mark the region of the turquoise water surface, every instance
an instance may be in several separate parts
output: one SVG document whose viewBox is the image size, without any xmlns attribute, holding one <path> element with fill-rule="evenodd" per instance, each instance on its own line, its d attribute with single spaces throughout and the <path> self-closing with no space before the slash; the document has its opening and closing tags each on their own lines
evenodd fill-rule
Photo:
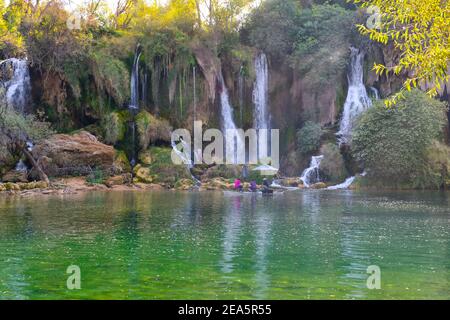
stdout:
<svg viewBox="0 0 450 320">
<path fill-rule="evenodd" d="M 450 299 L 450 193 L 436 192 L 371 193 L 348 191 L 297 191 L 269 197 L 215 193 L 135 192 L 104 192 L 62 196 L 42 196 L 30 198 L 0 196 L 0 299 L 269 299 Z M 69 290 L 66 285 L 67 267 L 75 264 L 81 269 L 81 290 Z M 373 264 L 381 269 L 381 290 L 367 289 L 367 268 Z"/>
</svg>

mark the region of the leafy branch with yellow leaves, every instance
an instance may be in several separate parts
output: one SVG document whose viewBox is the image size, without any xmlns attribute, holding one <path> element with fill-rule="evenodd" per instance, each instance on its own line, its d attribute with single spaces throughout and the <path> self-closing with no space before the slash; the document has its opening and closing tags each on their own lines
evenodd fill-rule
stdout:
<svg viewBox="0 0 450 320">
<path fill-rule="evenodd" d="M 386 45 L 391 42 L 400 53 L 399 61 L 394 65 L 390 66 L 374 63 L 374 70 L 379 75 L 398 75 L 403 72 L 407 72 L 408 76 L 399 92 L 386 100 L 386 105 L 391 108 L 398 100 L 404 98 L 404 93 L 416 87 L 427 88 L 427 94 L 432 97 L 436 96 L 450 79 L 449 69 L 450 65 L 450 1 L 444 0 L 353 0 L 365 9 L 376 7 L 379 23 L 374 29 L 364 25 L 357 25 L 358 29 L 363 35 L 367 35 L 373 40 Z"/>
</svg>

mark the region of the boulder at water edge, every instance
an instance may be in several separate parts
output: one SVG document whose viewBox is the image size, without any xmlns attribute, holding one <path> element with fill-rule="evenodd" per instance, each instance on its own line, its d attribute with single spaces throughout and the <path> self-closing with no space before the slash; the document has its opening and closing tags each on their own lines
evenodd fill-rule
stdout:
<svg viewBox="0 0 450 320">
<path fill-rule="evenodd" d="M 107 169 L 112 167 L 115 159 L 115 151 L 113 147 L 104 144 L 98 141 L 96 137 L 85 131 L 74 134 L 56 134 L 36 145 L 33 149 L 33 155 L 41 165 L 44 171 L 50 176 L 54 176 L 67 174 L 78 169 L 89 167 L 93 167 Z"/>
</svg>

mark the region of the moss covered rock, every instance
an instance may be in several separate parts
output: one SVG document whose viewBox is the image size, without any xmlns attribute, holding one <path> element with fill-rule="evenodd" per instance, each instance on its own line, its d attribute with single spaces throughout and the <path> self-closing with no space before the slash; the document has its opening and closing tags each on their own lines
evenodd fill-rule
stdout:
<svg viewBox="0 0 450 320">
<path fill-rule="evenodd" d="M 299 179 L 301 178 L 295 177 L 291 178 L 285 178 L 277 180 L 280 185 L 286 187 L 296 187 L 303 186 L 303 181 Z"/>
<path fill-rule="evenodd" d="M 121 112 L 112 112 L 104 117 L 101 122 L 101 126 L 102 128 L 104 141 L 108 144 L 114 145 L 118 142 L 123 140 L 125 136 L 126 130 L 126 122 L 129 117 L 127 113 Z"/>
<path fill-rule="evenodd" d="M 201 190 L 212 190 L 210 191 L 217 190 L 232 190 L 234 189 L 234 185 L 230 180 L 223 178 L 213 178 L 213 179 L 205 181 L 202 183 Z"/>
<path fill-rule="evenodd" d="M 21 189 L 19 184 L 15 183 L 8 182 L 4 184 L 5 189 L 9 191 L 20 191 Z"/>
<path fill-rule="evenodd" d="M 116 151 L 114 160 L 113 165 L 117 173 L 124 173 L 131 172 L 131 166 L 126 154 L 125 153 L 124 151 Z"/>
<path fill-rule="evenodd" d="M 175 184 L 175 189 L 179 190 L 184 191 L 192 190 L 195 186 L 195 182 L 191 179 L 180 179 L 182 180 L 178 180 Z"/>
<path fill-rule="evenodd" d="M 147 150 L 148 154 L 152 158 L 151 164 L 148 165 L 142 164 L 138 167 L 147 169 L 149 170 L 142 171 L 143 177 L 151 177 L 152 183 L 162 184 L 172 188 L 175 186 L 176 182 L 182 179 L 191 179 L 191 175 L 185 165 L 175 165 L 172 161 L 171 155 L 172 153 L 172 148 L 157 147 L 153 147 Z"/>
<path fill-rule="evenodd" d="M 137 165 L 134 169 L 134 182 L 146 183 L 150 184 L 153 183 L 153 176 L 151 173 L 151 172 L 150 168 L 146 167 L 142 167 L 141 165 Z"/>
<path fill-rule="evenodd" d="M 341 153 L 339 147 L 333 143 L 329 143 L 322 146 L 320 152 L 323 156 L 320 166 L 321 173 L 321 177 L 325 179 L 325 181 L 332 183 L 338 183 L 344 180 L 348 175 L 345 165 L 344 159 Z"/>
<path fill-rule="evenodd" d="M 151 152 L 148 150 L 143 150 L 139 155 L 139 162 L 143 164 L 144 165 L 151 165 L 153 161 L 153 158 Z"/>
<path fill-rule="evenodd" d="M 325 183 L 321 182 L 314 184 L 309 188 L 314 189 L 323 189 L 327 188 L 327 185 Z"/>
<path fill-rule="evenodd" d="M 216 165 L 206 170 L 202 177 L 202 180 L 207 179 L 221 178 L 230 179 L 235 179 L 242 176 L 243 166 L 237 165 Z"/>
<path fill-rule="evenodd" d="M 136 122 L 140 145 L 143 150 L 147 149 L 149 145 L 158 142 L 163 142 L 170 143 L 171 137 L 172 128 L 167 120 L 157 118 L 146 111 L 142 111 L 136 116 L 135 120 Z"/>
</svg>

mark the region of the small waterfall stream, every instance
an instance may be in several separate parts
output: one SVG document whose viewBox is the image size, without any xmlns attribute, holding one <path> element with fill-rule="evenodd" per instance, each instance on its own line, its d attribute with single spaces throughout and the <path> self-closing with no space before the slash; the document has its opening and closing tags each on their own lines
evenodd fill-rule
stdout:
<svg viewBox="0 0 450 320">
<path fill-rule="evenodd" d="M 132 120 L 129 125 L 131 133 L 131 143 L 132 143 L 130 159 L 130 163 L 133 168 L 136 165 L 137 161 L 136 131 L 136 126 L 135 117 L 139 110 L 139 62 L 141 54 L 141 46 L 138 44 L 136 48 L 131 74 L 130 85 L 130 93 L 131 97 L 130 102 L 128 109 L 132 115 Z"/>
<path fill-rule="evenodd" d="M 198 187 L 201 185 L 201 181 L 196 178 L 192 173 L 193 163 L 191 159 L 191 156 L 185 152 L 181 151 L 174 141 L 173 142 L 172 140 L 171 145 L 175 153 L 181 160 L 183 164 L 185 164 L 188 171 L 191 176 L 192 179 Z M 183 149 L 184 150 L 189 149 L 186 147 L 188 147 L 185 141 L 181 140 L 180 144 Z"/>
<path fill-rule="evenodd" d="M 269 78 L 267 57 L 264 53 L 260 53 L 255 59 L 254 63 L 256 78 L 253 91 L 253 102 L 255 106 L 254 117 L 254 126 L 256 130 L 265 129 L 270 129 L 270 116 L 268 108 L 268 96 Z M 258 135 L 258 153 L 259 159 L 266 158 L 269 154 L 269 143 L 268 139 L 262 139 Z"/>
<path fill-rule="evenodd" d="M 220 98 L 221 106 L 221 113 L 223 132 L 226 137 L 226 130 L 233 129 L 231 130 L 236 130 L 237 128 L 234 121 L 233 116 L 233 109 L 230 103 L 228 91 L 226 87 L 222 72 L 221 72 L 218 79 L 221 86 Z M 235 140 L 226 139 L 225 146 L 226 150 L 235 150 L 233 159 L 233 163 L 237 163 L 237 152 L 238 148 L 235 148 Z M 242 145 L 243 141 L 238 137 L 236 142 L 238 145 Z"/>
<path fill-rule="evenodd" d="M 340 184 L 333 186 L 328 187 L 327 190 L 334 190 L 347 189 L 351 186 L 354 181 L 356 177 L 352 176 L 354 177 L 347 178 L 346 181 Z"/>
<path fill-rule="evenodd" d="M 139 109 L 139 62 L 141 54 L 141 48 L 139 44 L 136 49 L 131 75 L 130 88 L 131 99 L 129 107 L 129 109 Z"/>
<path fill-rule="evenodd" d="M 240 68 L 238 79 L 238 89 L 239 103 L 240 119 L 240 123 L 242 127 L 243 125 L 243 117 L 244 97 L 244 86 L 245 82 L 244 73 L 244 68 L 242 65 Z"/>
<path fill-rule="evenodd" d="M 325 156 L 322 155 L 318 156 L 313 156 L 310 165 L 307 169 L 305 169 L 300 178 L 303 182 L 305 187 L 309 187 L 313 184 L 319 182 L 320 182 L 320 177 L 319 173 L 320 169 L 320 164 L 324 157 Z"/>
<path fill-rule="evenodd" d="M 350 66 L 348 74 L 348 92 L 344 107 L 343 115 L 340 126 L 340 130 L 337 134 L 339 137 L 339 145 L 351 143 L 351 134 L 357 117 L 364 111 L 372 105 L 372 102 L 367 93 L 363 80 L 363 70 L 364 52 L 351 46 L 350 62 Z"/>
<path fill-rule="evenodd" d="M 27 60 L 12 58 L 0 62 L 0 86 L 5 90 L 5 95 L 3 99 L 6 106 L 12 108 L 21 113 L 24 113 L 31 102 L 30 95 L 31 97 L 31 85 L 28 64 Z"/>
<path fill-rule="evenodd" d="M 31 104 L 31 86 L 30 75 L 28 65 L 28 61 L 26 60 L 14 58 L 11 58 L 0 62 L 0 86 L 4 91 L 4 97 L 0 97 L 0 103 L 4 105 L 8 108 L 11 108 L 24 115 Z M 15 165 L 15 170 L 19 172 L 28 172 L 28 167 L 22 159 Z M 31 152 L 34 146 L 31 141 L 27 141 L 27 149 Z"/>
<path fill-rule="evenodd" d="M 378 89 L 372 86 L 370 87 L 369 88 L 371 92 L 371 98 L 373 98 L 375 100 L 380 100 L 380 95 Z"/>
</svg>

